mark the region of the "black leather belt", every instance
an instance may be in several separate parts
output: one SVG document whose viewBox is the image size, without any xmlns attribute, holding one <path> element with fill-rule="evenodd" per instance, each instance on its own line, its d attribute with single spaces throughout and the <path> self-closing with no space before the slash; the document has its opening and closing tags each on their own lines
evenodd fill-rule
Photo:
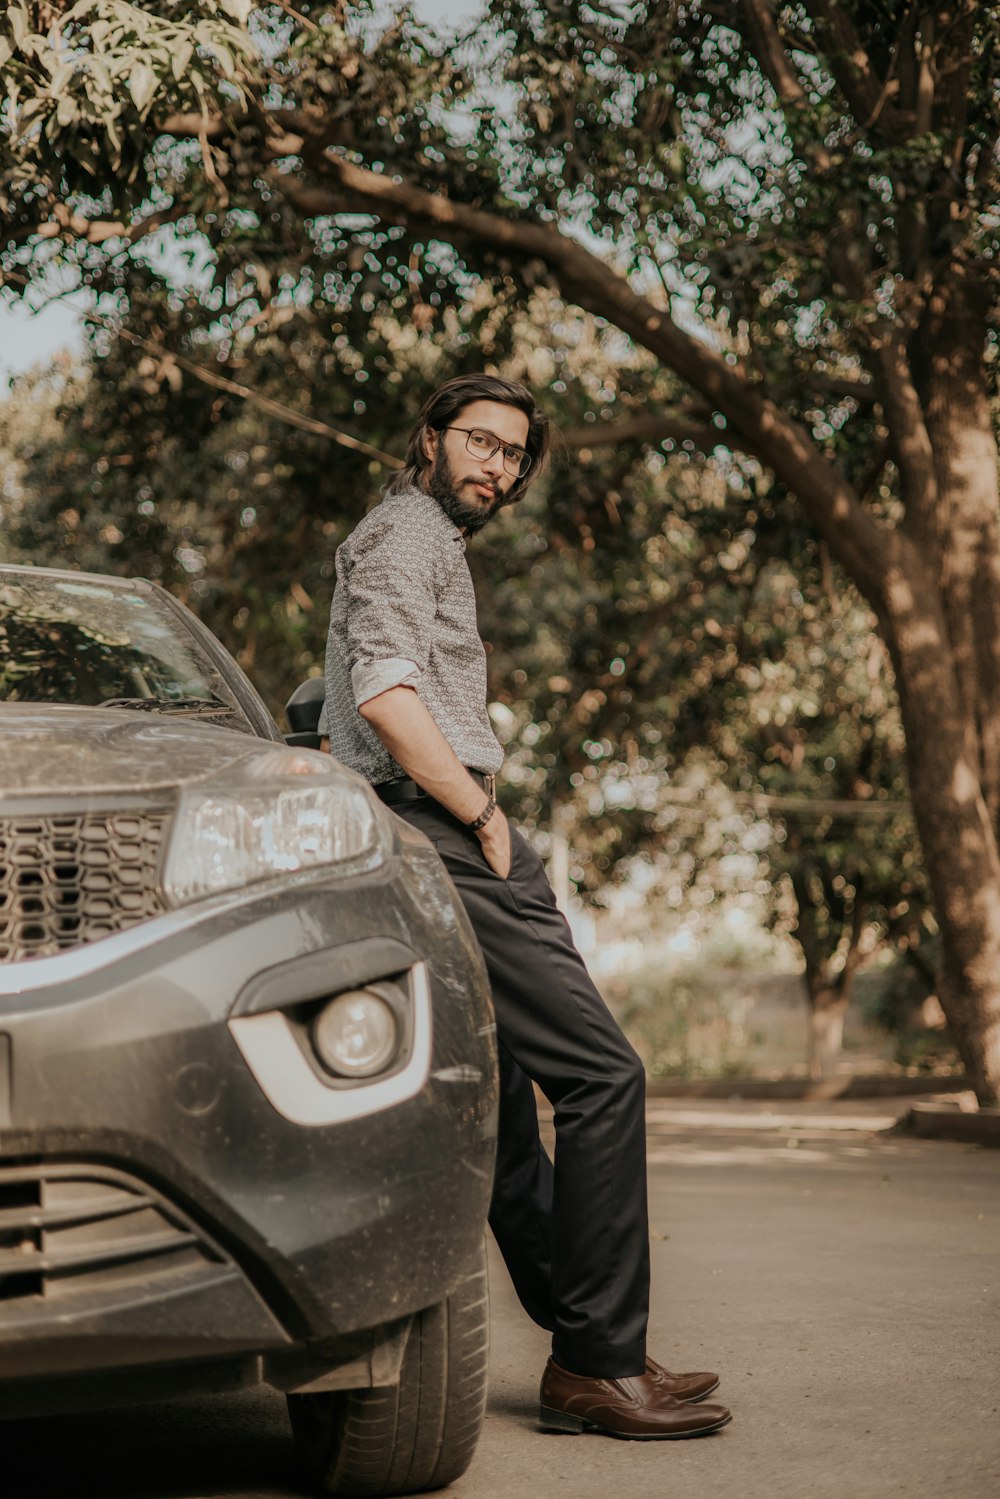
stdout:
<svg viewBox="0 0 1000 1499">
<path fill-rule="evenodd" d="M 425 798 L 430 795 L 416 782 L 409 777 L 401 777 L 390 781 L 374 784 L 372 789 L 384 803 L 391 806 Z M 469 774 L 491 794 L 495 794 L 495 775 L 466 767 Z"/>
</svg>

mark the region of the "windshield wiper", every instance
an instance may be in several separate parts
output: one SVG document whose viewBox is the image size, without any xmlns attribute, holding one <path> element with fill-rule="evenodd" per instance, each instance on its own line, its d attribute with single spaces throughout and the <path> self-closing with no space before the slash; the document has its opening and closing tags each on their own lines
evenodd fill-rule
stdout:
<svg viewBox="0 0 1000 1499">
<path fill-rule="evenodd" d="M 194 697 L 184 697 L 167 699 L 152 697 L 117 697 L 101 701 L 97 706 L 102 707 L 127 708 L 143 711 L 178 711 L 209 714 L 216 716 L 237 714 L 239 710 L 234 706 L 216 698 L 207 699 Z"/>
</svg>

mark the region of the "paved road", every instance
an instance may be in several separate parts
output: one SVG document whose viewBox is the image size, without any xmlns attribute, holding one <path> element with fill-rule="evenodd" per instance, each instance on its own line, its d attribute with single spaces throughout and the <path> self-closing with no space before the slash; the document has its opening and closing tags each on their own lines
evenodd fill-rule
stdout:
<svg viewBox="0 0 1000 1499">
<path fill-rule="evenodd" d="M 652 1101 L 649 1114 L 654 1276 L 653 1349 L 668 1365 L 720 1367 L 735 1420 L 725 1432 L 693 1443 L 625 1444 L 595 1435 L 561 1438 L 535 1429 L 536 1387 L 546 1351 L 544 1336 L 521 1316 L 501 1266 L 493 1267 L 493 1388 L 484 1436 L 472 1468 L 446 1495 L 460 1499 L 899 1499 L 996 1499 L 1000 1489 L 1000 1153 L 878 1132 L 899 1105 L 763 1105 Z M 0 1494 L 18 1499 L 294 1499 L 290 1440 L 280 1399 L 264 1394 L 146 1407 L 92 1417 L 17 1423 L 4 1429 L 0 1461 Z"/>
</svg>

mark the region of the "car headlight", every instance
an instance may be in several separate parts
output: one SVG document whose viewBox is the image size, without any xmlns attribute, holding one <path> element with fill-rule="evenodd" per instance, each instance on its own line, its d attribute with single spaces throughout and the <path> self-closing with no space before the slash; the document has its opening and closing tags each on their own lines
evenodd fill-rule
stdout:
<svg viewBox="0 0 1000 1499">
<path fill-rule="evenodd" d="M 223 891 L 278 876 L 333 866 L 344 866 L 345 872 L 374 868 L 384 861 L 389 834 L 380 805 L 359 779 L 319 753 L 279 749 L 254 756 L 235 767 L 225 785 L 207 784 L 181 793 L 163 876 L 165 895 L 177 906 Z"/>
</svg>

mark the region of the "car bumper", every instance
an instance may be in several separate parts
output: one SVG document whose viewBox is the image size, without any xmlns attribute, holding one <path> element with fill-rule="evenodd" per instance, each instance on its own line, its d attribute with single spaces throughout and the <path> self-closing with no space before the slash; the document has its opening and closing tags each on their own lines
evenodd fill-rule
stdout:
<svg viewBox="0 0 1000 1499">
<path fill-rule="evenodd" d="M 60 957 L 11 966 L 0 972 L 0 1382 L 230 1360 L 246 1383 L 247 1358 L 309 1372 L 359 1352 L 359 1336 L 442 1299 L 475 1259 L 488 1206 L 496 1128 L 495 1038 L 485 976 L 474 940 L 434 853 L 405 831 L 400 854 L 382 871 L 342 882 L 307 880 L 216 899 Z M 387 951 L 421 980 L 429 1022 L 425 1060 L 409 1086 L 359 1112 L 368 1084 L 351 1086 L 352 1108 L 305 1122 L 262 1087 L 237 1034 L 240 1022 L 274 1013 L 316 995 L 318 975 L 328 972 L 330 993 L 380 976 L 378 954 Z"/>
</svg>

